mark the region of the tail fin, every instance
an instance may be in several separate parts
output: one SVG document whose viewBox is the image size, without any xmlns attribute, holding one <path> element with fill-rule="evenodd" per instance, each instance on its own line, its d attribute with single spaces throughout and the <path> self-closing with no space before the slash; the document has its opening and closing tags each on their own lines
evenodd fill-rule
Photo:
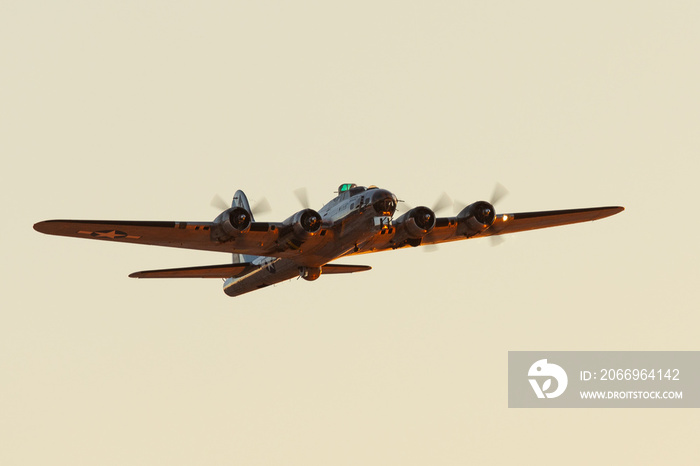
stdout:
<svg viewBox="0 0 700 466">
<path fill-rule="evenodd" d="M 237 190 L 233 198 L 231 207 L 242 207 L 247 210 L 250 214 L 251 222 L 255 221 L 250 205 L 247 198 L 245 194 L 242 190 Z M 246 263 L 252 263 L 259 256 L 234 253 L 233 255 L 233 264 Z"/>
</svg>

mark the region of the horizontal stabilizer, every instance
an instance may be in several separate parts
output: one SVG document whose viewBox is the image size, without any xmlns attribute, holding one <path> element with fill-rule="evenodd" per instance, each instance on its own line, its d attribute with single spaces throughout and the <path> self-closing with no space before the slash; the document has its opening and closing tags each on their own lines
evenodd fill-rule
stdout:
<svg viewBox="0 0 700 466">
<path fill-rule="evenodd" d="M 129 277 L 136 278 L 228 278 L 235 277 L 242 274 L 247 270 L 255 266 L 248 263 L 239 263 L 235 264 L 229 264 L 166 269 L 154 270 L 135 272 L 129 275 Z"/>
<path fill-rule="evenodd" d="M 329 264 L 322 266 L 322 274 L 334 274 L 351 273 L 363 271 L 371 270 L 371 266 L 361 265 L 332 264 Z"/>
</svg>

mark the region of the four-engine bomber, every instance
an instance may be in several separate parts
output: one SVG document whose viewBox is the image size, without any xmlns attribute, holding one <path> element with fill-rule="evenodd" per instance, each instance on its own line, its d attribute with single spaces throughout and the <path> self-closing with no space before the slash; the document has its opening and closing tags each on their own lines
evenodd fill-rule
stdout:
<svg viewBox="0 0 700 466">
<path fill-rule="evenodd" d="M 246 195 L 240 190 L 235 193 L 231 205 L 211 222 L 113 221 L 91 220 L 50 220 L 37 223 L 33 227 L 40 232 L 55 235 L 233 253 L 233 261 L 227 264 L 134 272 L 129 276 L 138 278 L 224 278 L 224 292 L 230 296 L 236 296 L 296 277 L 312 281 L 325 274 L 350 273 L 369 270 L 370 266 L 333 263 L 337 258 L 394 249 L 435 244 L 477 237 L 494 236 L 523 231 L 600 219 L 622 212 L 624 207 L 604 207 L 538 212 L 497 214 L 493 205 L 499 196 L 494 193 L 492 202 L 478 201 L 465 207 L 454 217 L 437 217 L 435 208 L 421 206 L 410 208 L 394 220 L 399 200 L 390 191 L 373 186 L 367 188 L 348 183 L 339 186 L 336 196 L 317 211 L 306 206 L 282 222 L 256 222 Z"/>
</svg>

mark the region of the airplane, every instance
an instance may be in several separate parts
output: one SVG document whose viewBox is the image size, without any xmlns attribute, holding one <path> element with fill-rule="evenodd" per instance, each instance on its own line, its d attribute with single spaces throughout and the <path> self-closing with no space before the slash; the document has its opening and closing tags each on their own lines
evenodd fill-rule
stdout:
<svg viewBox="0 0 700 466">
<path fill-rule="evenodd" d="M 596 220 L 615 215 L 625 209 L 619 206 L 533 212 L 496 214 L 493 204 L 504 194 L 504 189 L 494 191 L 492 202 L 478 201 L 463 207 L 455 217 L 437 217 L 434 211 L 448 203 L 443 196 L 434 209 L 424 206 L 410 208 L 395 219 L 399 199 L 391 192 L 374 186 L 364 187 L 349 182 L 339 185 L 336 196 L 317 211 L 308 207 L 306 194 L 297 194 L 307 206 L 281 222 L 256 222 L 246 195 L 240 189 L 235 193 L 231 205 L 211 222 L 69 220 L 51 220 L 35 223 L 34 230 L 46 234 L 109 241 L 231 253 L 234 259 L 227 264 L 140 271 L 128 275 L 135 278 L 224 278 L 223 289 L 226 295 L 234 297 L 297 277 L 313 282 L 322 275 L 352 273 L 370 270 L 371 266 L 335 263 L 335 259 L 375 252 L 443 243 L 472 238 L 491 237 L 518 232 Z"/>
</svg>

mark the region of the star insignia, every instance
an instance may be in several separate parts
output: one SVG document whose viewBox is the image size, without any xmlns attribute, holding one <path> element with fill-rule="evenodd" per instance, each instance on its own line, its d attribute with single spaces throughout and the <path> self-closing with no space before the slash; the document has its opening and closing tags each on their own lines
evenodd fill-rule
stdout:
<svg viewBox="0 0 700 466">
<path fill-rule="evenodd" d="M 101 239 L 101 238 L 110 239 L 117 239 L 121 238 L 136 239 L 140 238 L 140 236 L 129 235 L 125 232 L 117 230 L 103 230 L 99 231 L 79 231 L 79 233 L 88 235 L 94 238 Z"/>
</svg>

